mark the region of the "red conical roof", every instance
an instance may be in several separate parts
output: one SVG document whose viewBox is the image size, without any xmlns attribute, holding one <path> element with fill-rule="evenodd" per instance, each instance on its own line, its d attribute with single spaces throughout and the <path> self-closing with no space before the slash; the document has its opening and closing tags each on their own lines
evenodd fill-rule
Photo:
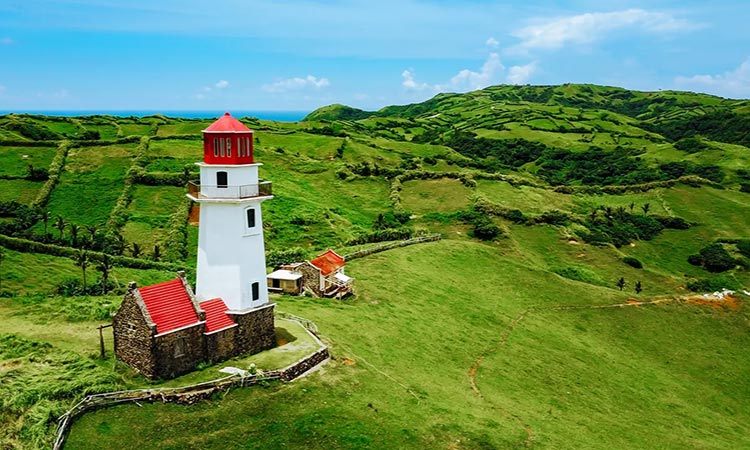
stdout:
<svg viewBox="0 0 750 450">
<path fill-rule="evenodd" d="M 231 116 L 229 112 L 225 112 L 225 114 L 203 131 L 206 132 L 249 132 L 251 131 L 248 127 L 238 120 Z"/>
</svg>

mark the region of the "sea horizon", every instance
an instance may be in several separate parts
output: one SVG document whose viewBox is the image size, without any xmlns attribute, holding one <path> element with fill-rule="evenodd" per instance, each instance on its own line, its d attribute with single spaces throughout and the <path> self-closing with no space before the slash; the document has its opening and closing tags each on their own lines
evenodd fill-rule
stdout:
<svg viewBox="0 0 750 450">
<path fill-rule="evenodd" d="M 167 117 L 197 119 L 208 119 L 217 118 L 224 114 L 227 110 L 0 110 L 0 115 L 15 114 L 26 114 L 52 116 L 71 117 L 102 115 L 121 117 L 145 117 L 159 114 Z M 232 115 L 238 118 L 247 117 L 254 117 L 259 119 L 286 122 L 298 122 L 312 111 L 286 110 L 228 110 Z"/>
</svg>

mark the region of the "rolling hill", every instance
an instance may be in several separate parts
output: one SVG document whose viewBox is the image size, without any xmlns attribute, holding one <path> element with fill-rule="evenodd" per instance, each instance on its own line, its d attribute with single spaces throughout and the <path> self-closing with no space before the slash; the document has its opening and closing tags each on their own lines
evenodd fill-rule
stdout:
<svg viewBox="0 0 750 450">
<path fill-rule="evenodd" d="M 750 104 L 699 94 L 666 91 L 649 93 L 593 85 L 495 86 L 464 94 L 442 94 L 425 102 L 368 112 L 340 105 L 322 107 L 297 124 L 242 118 L 255 132 L 255 158 L 264 163 L 260 175 L 274 182 L 274 199 L 263 205 L 269 262 L 309 257 L 329 247 L 346 253 L 390 239 L 439 232 L 443 240 L 387 251 L 350 262 L 346 272 L 356 278 L 356 296 L 343 301 L 278 296 L 278 309 L 315 321 L 334 358 L 322 369 L 294 383 L 241 390 L 189 407 L 156 404 L 119 406 L 84 415 L 75 424 L 65 448 L 128 448 L 227 448 L 739 448 L 749 445 L 750 387 L 745 370 L 750 364 L 747 294 L 750 289 Z M 0 295 L 0 309 L 5 317 L 0 347 L 2 447 L 39 448 L 49 445 L 56 418 L 85 393 L 153 385 L 113 359 L 99 360 L 96 325 L 107 322 L 130 278 L 142 284 L 167 280 L 178 267 L 194 268 L 197 227 L 190 225 L 191 206 L 183 195 L 202 151 L 200 132 L 211 120 L 98 116 L 69 118 L 14 114 L 0 117 Z M 73 262 L 81 247 L 91 254 L 87 286 L 82 286 L 82 269 Z M 115 264 L 106 286 L 96 269 L 106 254 Z M 699 295 L 725 288 L 737 291 L 729 300 Z M 203 368 L 201 376 L 218 376 L 218 366 Z"/>
</svg>

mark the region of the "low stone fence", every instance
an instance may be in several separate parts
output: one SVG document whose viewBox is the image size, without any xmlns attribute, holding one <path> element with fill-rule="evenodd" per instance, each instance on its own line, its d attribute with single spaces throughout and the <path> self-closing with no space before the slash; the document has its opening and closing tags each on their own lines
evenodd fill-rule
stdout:
<svg viewBox="0 0 750 450">
<path fill-rule="evenodd" d="M 73 421 L 78 417 L 89 411 L 125 403 L 148 402 L 176 403 L 186 405 L 191 405 L 199 401 L 209 398 L 217 393 L 227 391 L 232 388 L 247 387 L 270 381 L 290 382 L 297 378 L 326 360 L 330 357 L 328 349 L 316 336 L 317 326 L 311 321 L 286 313 L 276 315 L 297 321 L 306 329 L 322 348 L 282 369 L 244 375 L 236 374 L 230 376 L 193 385 L 174 388 L 159 388 L 130 390 L 88 395 L 59 418 L 56 439 L 53 446 L 53 450 L 62 450 Z"/>
<path fill-rule="evenodd" d="M 441 235 L 437 233 L 424 236 L 417 237 L 401 241 L 391 242 L 376 246 L 360 250 L 344 256 L 345 261 L 349 261 L 354 259 L 361 258 L 376 253 L 396 248 L 427 242 L 437 241 L 441 239 Z"/>
</svg>

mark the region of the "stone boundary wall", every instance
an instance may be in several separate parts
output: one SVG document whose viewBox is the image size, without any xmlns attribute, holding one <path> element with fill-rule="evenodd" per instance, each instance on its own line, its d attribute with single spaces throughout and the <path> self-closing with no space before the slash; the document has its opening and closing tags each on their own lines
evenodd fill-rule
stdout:
<svg viewBox="0 0 750 450">
<path fill-rule="evenodd" d="M 437 241 L 442 238 L 440 234 L 432 234 L 430 235 L 417 237 L 401 241 L 391 242 L 373 247 L 364 249 L 344 256 L 345 261 L 349 261 L 355 259 L 364 257 L 376 253 L 396 248 L 427 242 Z"/>
<path fill-rule="evenodd" d="M 267 382 L 277 380 L 284 382 L 290 382 L 322 363 L 330 357 L 328 347 L 320 341 L 316 335 L 317 327 L 313 322 L 290 314 L 279 314 L 279 316 L 296 321 L 311 335 L 321 348 L 286 367 L 282 369 L 247 375 L 233 375 L 193 385 L 174 388 L 162 388 L 130 390 L 88 395 L 59 418 L 56 438 L 52 450 L 62 450 L 71 426 L 75 419 L 89 411 L 125 403 L 148 402 L 176 403 L 186 405 L 191 405 L 208 398 L 219 392 L 225 392 L 232 388 L 248 387 Z"/>
</svg>

